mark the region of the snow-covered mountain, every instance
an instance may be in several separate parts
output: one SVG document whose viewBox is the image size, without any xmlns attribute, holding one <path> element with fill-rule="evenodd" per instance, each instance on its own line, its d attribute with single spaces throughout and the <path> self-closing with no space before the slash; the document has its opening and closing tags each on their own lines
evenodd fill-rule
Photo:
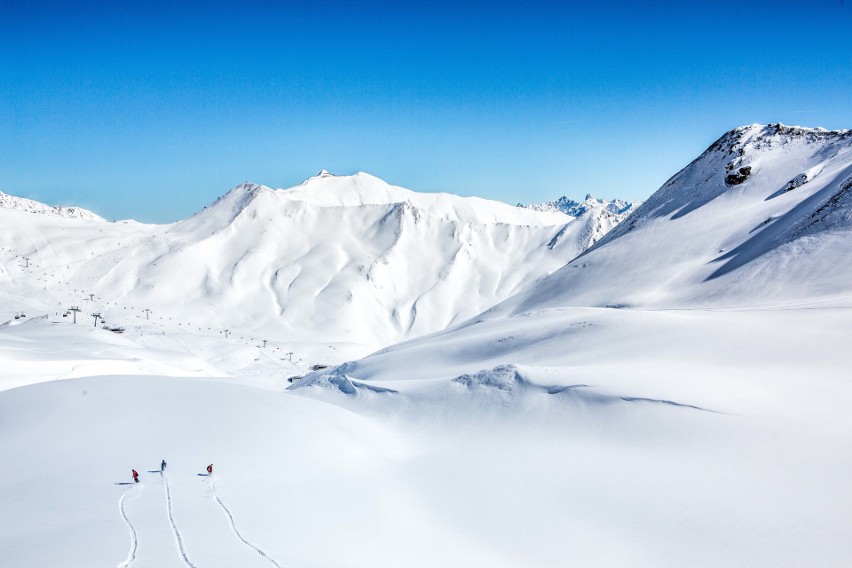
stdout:
<svg viewBox="0 0 852 568">
<path fill-rule="evenodd" d="M 32 213 L 50 215 L 89 221 L 107 222 L 105 219 L 90 211 L 79 207 L 50 206 L 39 202 L 25 198 L 10 195 L 0 192 L 0 208 L 13 209 Z"/>
<path fill-rule="evenodd" d="M 752 304 L 848 294 L 852 273 L 852 248 L 848 247 L 852 230 L 852 132 L 772 125 L 748 125 L 728 132 L 656 192 L 623 223 L 569 265 L 514 300 L 518 306 L 549 305 L 621 305 L 632 306 Z"/>
<path fill-rule="evenodd" d="M 191 218 L 169 225 L 145 225 L 133 222 L 94 223 L 23 216 L 17 211 L 4 210 L 0 236 L 5 255 L 0 291 L 39 303 L 35 310 L 66 308 L 92 295 L 87 305 L 117 323 L 128 322 L 127 310 L 149 309 L 165 322 L 222 333 L 226 329 L 269 338 L 298 338 L 321 343 L 361 344 L 372 350 L 402 339 L 436 331 L 478 313 L 564 265 L 610 229 L 616 222 L 589 215 L 574 219 L 559 212 L 522 209 L 495 201 L 444 194 L 422 194 L 391 185 L 371 175 L 336 176 L 324 172 L 293 188 L 279 191 L 251 183 L 241 184 Z M 12 305 L 7 316 L 21 309 Z"/>
</svg>

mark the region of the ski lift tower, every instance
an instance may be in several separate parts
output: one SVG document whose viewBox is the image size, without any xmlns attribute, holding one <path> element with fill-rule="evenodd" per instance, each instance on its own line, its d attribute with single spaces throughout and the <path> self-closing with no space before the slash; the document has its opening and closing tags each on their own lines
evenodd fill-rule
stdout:
<svg viewBox="0 0 852 568">
<path fill-rule="evenodd" d="M 93 313 L 92 315 L 94 319 L 94 327 L 97 327 L 98 319 L 103 319 L 100 313 Z"/>
<path fill-rule="evenodd" d="M 76 318 L 77 312 L 79 312 L 82 310 L 77 306 L 73 306 L 68 310 L 72 312 L 73 312 L 73 323 L 76 324 Z"/>
<path fill-rule="evenodd" d="M 148 308 L 146 308 L 143 310 L 146 314 L 146 320 L 149 320 L 150 311 L 152 311 Z"/>
</svg>

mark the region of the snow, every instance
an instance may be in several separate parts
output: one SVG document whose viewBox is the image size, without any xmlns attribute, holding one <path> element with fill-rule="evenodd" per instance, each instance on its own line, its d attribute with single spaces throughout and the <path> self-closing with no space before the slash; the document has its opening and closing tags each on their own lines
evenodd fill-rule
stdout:
<svg viewBox="0 0 852 568">
<path fill-rule="evenodd" d="M 847 528 L 852 522 L 852 433 L 849 332 L 852 327 L 852 275 L 850 271 L 852 136 L 848 131 L 753 125 L 730 131 L 621 222 L 604 223 L 606 207 L 592 207 L 576 218 L 452 196 L 423 196 L 367 176 L 319 175 L 288 191 L 244 183 L 190 219 L 166 226 L 94 222 L 0 209 L 0 455 L 0 564 L 12 566 L 425 566 L 843 566 L 852 552 Z M 118 335 L 93 324 L 93 311 L 126 328 Z M 62 314 L 72 303 L 82 308 L 76 325 Z M 727 184 L 727 175 L 751 167 L 740 184 Z M 130 468 L 139 470 L 142 483 L 132 484 Z"/>
<path fill-rule="evenodd" d="M 31 213 L 86 220 L 91 221 L 106 222 L 106 220 L 94 213 L 85 209 L 76 207 L 50 206 L 28 199 L 10 195 L 0 192 L 0 208 L 14 209 Z"/>
</svg>

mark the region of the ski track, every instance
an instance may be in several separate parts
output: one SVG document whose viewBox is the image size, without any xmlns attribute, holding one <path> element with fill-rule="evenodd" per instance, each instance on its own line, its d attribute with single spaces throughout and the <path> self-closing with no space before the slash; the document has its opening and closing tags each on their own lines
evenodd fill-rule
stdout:
<svg viewBox="0 0 852 568">
<path fill-rule="evenodd" d="M 116 568 L 126 568 L 135 560 L 138 541 L 137 533 L 135 529 L 127 516 L 124 506 L 125 499 L 130 492 L 136 489 L 135 487 L 122 493 L 122 495 L 119 501 L 119 507 L 120 515 L 130 531 L 131 539 L 129 552 L 126 560 L 118 564 Z"/>
<path fill-rule="evenodd" d="M 260 548 L 245 539 L 239 532 L 236 526 L 232 513 L 227 507 L 216 493 L 215 483 L 211 477 L 210 481 L 210 485 L 213 497 L 227 517 L 232 531 L 237 538 L 245 545 L 251 548 L 261 556 L 267 560 L 277 568 L 283 568 L 280 564 Z"/>
<path fill-rule="evenodd" d="M 184 547 L 183 540 L 176 525 L 173 515 L 172 504 L 167 476 L 163 473 L 161 473 L 164 484 L 168 516 L 173 534 L 174 534 L 178 549 L 178 550 L 183 561 L 189 568 L 198 568 L 188 557 Z"/>
</svg>

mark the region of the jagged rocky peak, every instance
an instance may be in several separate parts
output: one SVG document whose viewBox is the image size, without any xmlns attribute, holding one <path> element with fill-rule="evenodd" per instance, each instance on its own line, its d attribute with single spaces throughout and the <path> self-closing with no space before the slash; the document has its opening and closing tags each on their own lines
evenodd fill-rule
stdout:
<svg viewBox="0 0 852 568">
<path fill-rule="evenodd" d="M 618 198 L 610 200 L 597 198 L 588 192 L 582 201 L 576 201 L 566 196 L 562 196 L 556 200 L 546 202 L 539 204 L 524 205 L 519 202 L 518 206 L 539 211 L 558 211 L 573 217 L 579 217 L 591 209 L 601 209 L 616 215 L 624 215 L 628 214 L 642 202 L 631 202 Z"/>
<path fill-rule="evenodd" d="M 787 126 L 781 123 L 771 123 L 766 125 L 753 124 L 736 128 L 723 135 L 709 150 L 715 149 L 717 145 L 729 147 L 733 149 L 741 148 L 745 150 L 750 149 L 769 149 L 795 142 L 810 143 L 849 139 L 852 135 L 852 130 L 828 130 L 824 128 L 814 127 Z"/>
<path fill-rule="evenodd" d="M 107 222 L 106 220 L 91 211 L 79 207 L 51 206 L 37 201 L 0 192 L 0 207 L 18 210 L 36 214 L 40 214 L 91 221 Z"/>
</svg>

